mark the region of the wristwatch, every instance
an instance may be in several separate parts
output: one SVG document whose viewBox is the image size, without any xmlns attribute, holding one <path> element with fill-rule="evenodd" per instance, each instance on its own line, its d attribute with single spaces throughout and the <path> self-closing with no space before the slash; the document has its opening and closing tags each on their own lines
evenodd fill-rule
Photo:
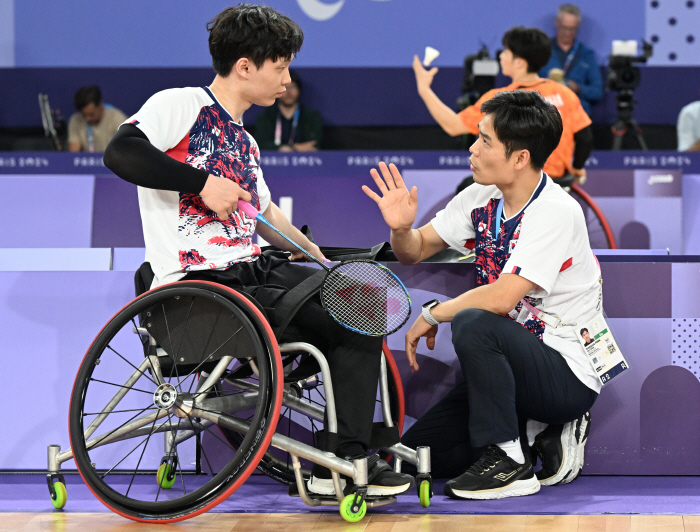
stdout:
<svg viewBox="0 0 700 532">
<path fill-rule="evenodd" d="M 433 325 L 437 325 L 440 323 L 430 314 L 430 309 L 434 307 L 440 303 L 440 300 L 434 299 L 422 305 L 422 315 L 428 324 Z"/>
</svg>

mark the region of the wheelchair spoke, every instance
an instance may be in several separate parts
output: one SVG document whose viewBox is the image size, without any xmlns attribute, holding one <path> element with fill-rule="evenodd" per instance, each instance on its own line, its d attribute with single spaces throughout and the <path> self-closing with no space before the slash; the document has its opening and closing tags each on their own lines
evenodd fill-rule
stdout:
<svg viewBox="0 0 700 532">
<path fill-rule="evenodd" d="M 132 417 L 128 420 L 117 427 L 111 430 L 107 433 L 98 437 L 94 438 L 87 443 L 88 445 L 88 449 L 92 449 L 100 444 L 106 439 L 119 430 L 126 426 L 140 415 L 148 410 L 155 409 L 155 405 L 151 404 Z M 93 441 L 92 445 L 89 445 Z"/>
<path fill-rule="evenodd" d="M 179 427 L 182 420 L 178 418 L 178 423 L 174 432 L 173 432 L 171 428 L 171 442 L 169 450 L 167 452 L 167 456 L 170 457 L 173 453 L 173 448 L 176 448 L 175 444 L 176 436 L 177 432 L 179 431 Z M 180 470 L 180 474 L 181 480 L 183 487 L 183 492 L 186 496 L 186 492 L 184 484 L 184 476 L 181 469 L 180 465 L 180 461 L 177 456 L 177 449 L 175 452 L 176 461 L 177 465 Z M 158 489 L 155 498 L 156 503 L 162 488 L 162 483 L 158 481 Z M 170 413 L 168 416 L 168 421 L 172 428 L 172 416 Z"/>
<path fill-rule="evenodd" d="M 111 468 L 101 475 L 100 478 L 104 479 L 108 475 L 136 450 L 147 442 L 147 438 L 145 438 L 139 443 L 130 451 L 118 462 Z M 165 421 L 155 430 L 164 426 L 167 421 Z"/>
<path fill-rule="evenodd" d="M 108 344 L 106 347 L 118 356 L 133 368 L 138 371 L 141 375 L 145 377 L 149 380 L 156 386 L 158 386 L 158 384 L 141 370 L 133 364 L 123 356 L 115 350 Z"/>
<path fill-rule="evenodd" d="M 206 462 L 209 467 L 209 470 L 213 478 L 215 475 L 215 473 L 209 461 L 203 444 L 200 447 L 201 451 L 204 456 Z M 191 424 L 193 423 L 193 420 L 189 413 L 186 413 L 187 417 Z M 205 430 L 209 430 L 206 427 Z"/>
<path fill-rule="evenodd" d="M 104 411 L 92 413 L 83 413 L 83 416 L 88 416 L 106 414 L 118 413 L 137 412 L 142 412 L 146 409 L 140 409 L 136 408 L 138 409 L 115 410 L 108 411 Z M 151 407 L 154 408 L 153 404 Z"/>
<path fill-rule="evenodd" d="M 135 478 L 136 473 L 139 467 L 151 436 L 153 434 L 155 426 L 157 419 L 154 419 L 151 429 L 151 431 L 147 437 L 146 441 L 141 453 L 140 457 L 132 475 L 131 480 L 127 489 L 125 496 L 128 496 L 131 487 Z M 159 411 L 160 413 L 160 408 Z"/>
<path fill-rule="evenodd" d="M 152 392 L 139 389 L 136 388 L 109 382 L 97 379 L 91 377 L 90 379 L 91 383 L 92 381 L 101 383 L 121 388 L 125 388 L 127 389 L 144 393 L 151 395 L 154 393 Z"/>
<path fill-rule="evenodd" d="M 177 382 L 176 386 L 179 386 L 182 381 L 190 376 L 200 368 L 204 364 L 209 361 L 212 356 L 214 355 L 227 343 L 243 329 L 243 326 L 242 326 L 235 332 L 225 341 L 213 352 L 208 356 L 205 355 L 203 360 L 199 363 L 197 367 L 192 370 L 187 376 Z"/>
</svg>

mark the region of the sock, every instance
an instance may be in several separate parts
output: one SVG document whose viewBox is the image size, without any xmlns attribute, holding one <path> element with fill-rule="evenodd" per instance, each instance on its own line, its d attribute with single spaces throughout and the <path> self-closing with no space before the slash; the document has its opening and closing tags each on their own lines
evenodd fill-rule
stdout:
<svg viewBox="0 0 700 532">
<path fill-rule="evenodd" d="M 526 461 L 520 445 L 519 438 L 514 440 L 496 444 L 499 447 L 512 459 L 518 463 L 522 464 Z"/>
<path fill-rule="evenodd" d="M 526 428 L 528 443 L 531 448 L 534 444 L 536 436 L 545 430 L 548 426 L 548 424 L 542 423 L 528 418 Z"/>
</svg>

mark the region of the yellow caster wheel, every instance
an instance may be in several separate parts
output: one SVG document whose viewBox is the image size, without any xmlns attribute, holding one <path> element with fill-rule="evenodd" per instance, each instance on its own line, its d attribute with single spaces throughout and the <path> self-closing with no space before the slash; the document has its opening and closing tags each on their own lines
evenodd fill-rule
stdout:
<svg viewBox="0 0 700 532">
<path fill-rule="evenodd" d="M 363 499 L 360 505 L 354 505 L 355 495 L 352 494 L 345 497 L 341 502 L 339 511 L 344 520 L 352 523 L 359 522 L 366 515 L 366 504 Z"/>
<path fill-rule="evenodd" d="M 60 481 L 53 484 L 55 495 L 51 495 L 51 501 L 54 507 L 59 510 L 64 508 L 67 502 L 67 491 L 65 485 Z"/>
<path fill-rule="evenodd" d="M 171 470 L 171 465 L 166 463 L 160 464 L 157 474 L 157 482 L 160 487 L 164 489 L 170 489 L 174 485 L 176 476 L 174 471 Z"/>
<path fill-rule="evenodd" d="M 419 495 L 420 503 L 423 508 L 429 508 L 431 501 L 431 489 L 430 482 L 426 480 L 423 480 L 420 485 L 419 490 Z"/>
</svg>

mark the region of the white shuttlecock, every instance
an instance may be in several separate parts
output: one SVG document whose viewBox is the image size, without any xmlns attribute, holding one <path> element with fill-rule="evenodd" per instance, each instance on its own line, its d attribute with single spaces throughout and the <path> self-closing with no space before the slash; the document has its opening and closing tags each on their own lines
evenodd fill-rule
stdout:
<svg viewBox="0 0 700 532">
<path fill-rule="evenodd" d="M 430 46 L 426 46 L 425 50 L 425 54 L 423 62 L 424 67 L 428 67 L 441 53 L 436 49 Z"/>
</svg>

